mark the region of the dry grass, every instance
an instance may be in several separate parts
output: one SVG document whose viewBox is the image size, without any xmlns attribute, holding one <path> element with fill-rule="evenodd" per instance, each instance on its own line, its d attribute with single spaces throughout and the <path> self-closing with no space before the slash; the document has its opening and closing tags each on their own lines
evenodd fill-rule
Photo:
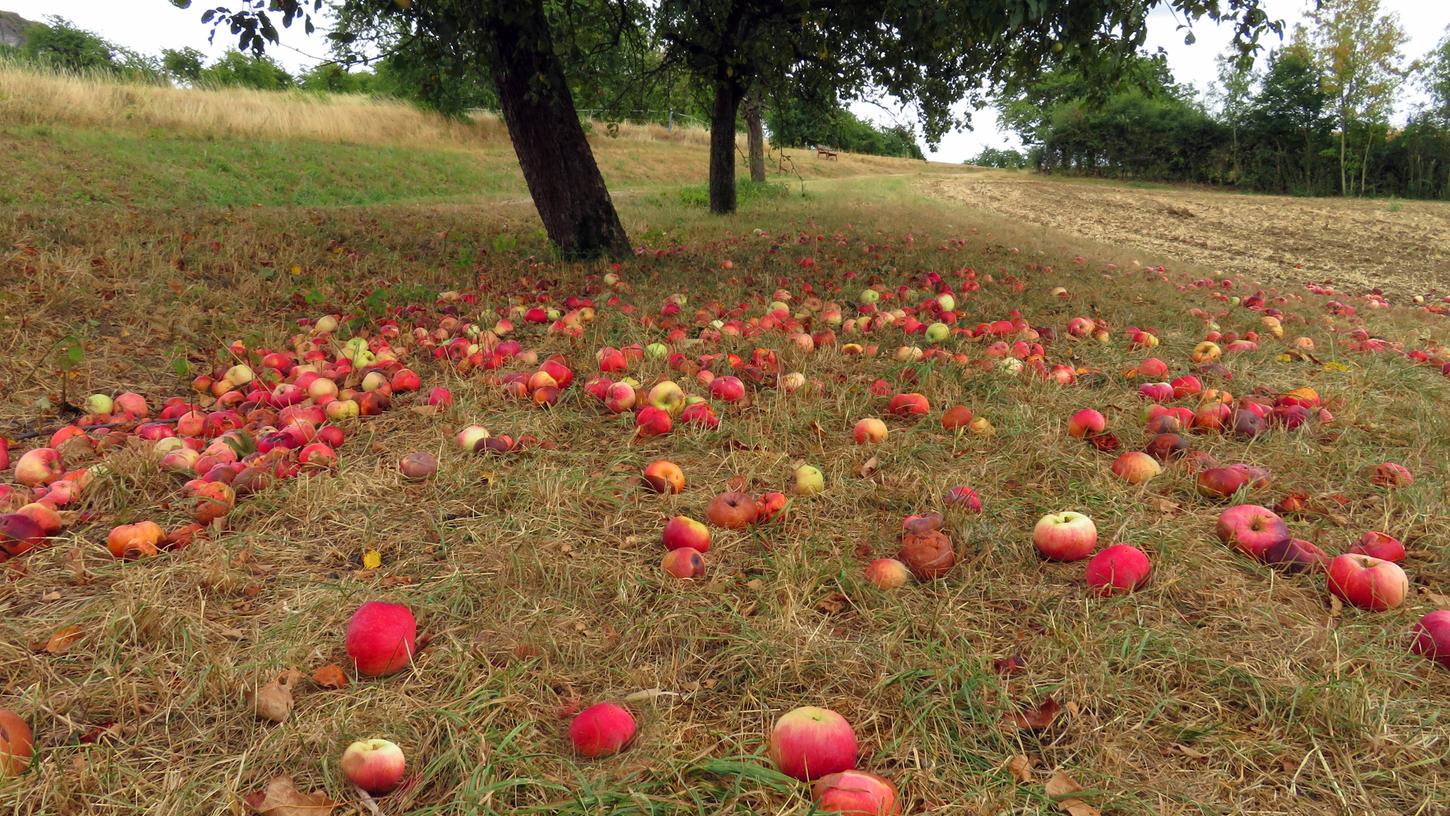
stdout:
<svg viewBox="0 0 1450 816">
<path fill-rule="evenodd" d="M 1265 501 L 1291 489 L 1350 497 L 1341 519 L 1298 518 L 1294 531 L 1338 551 L 1363 528 L 1386 528 L 1408 541 L 1416 590 L 1404 610 L 1380 614 L 1330 610 L 1320 579 L 1280 577 L 1231 553 L 1211 536 L 1216 506 L 1194 495 L 1191 475 L 1177 468 L 1143 488 L 1127 488 L 1106 472 L 1108 458 L 1064 436 L 1063 419 L 1080 405 L 1102 406 L 1128 446 L 1142 443 L 1136 396 L 1116 372 L 1145 354 L 1113 345 L 1054 343 L 1050 356 L 1109 372 L 1102 388 L 1065 388 L 964 368 L 797 352 L 777 333 L 727 347 L 770 347 L 825 388 L 791 397 L 763 387 L 715 433 L 685 430 L 629 446 L 627 423 L 600 413 L 576 387 L 552 413 L 511 401 L 485 382 L 419 362 L 427 383 L 454 387 L 459 405 L 439 418 L 401 410 L 354 425 L 338 476 L 298 480 L 244 502 L 217 540 L 144 563 L 114 563 L 98 543 L 115 520 L 179 515 L 161 508 L 177 489 L 140 452 L 123 454 L 63 539 L 0 583 L 4 703 L 27 714 L 44 749 L 34 771 L 0 790 L 0 806 L 17 813 L 235 813 L 238 797 L 280 771 L 350 802 L 335 763 L 347 740 L 380 733 L 405 745 L 420 784 L 382 803 L 383 813 L 803 813 L 800 789 L 761 769 L 761 740 L 775 714 L 801 703 L 829 704 L 857 725 L 867 766 L 897 779 L 916 813 L 1053 813 L 1040 782 L 1060 768 L 1094 791 L 1086 796 L 1109 813 L 1435 814 L 1450 806 L 1443 707 L 1450 675 L 1404 652 L 1404 631 L 1448 589 L 1445 383 L 1396 357 L 1337 353 L 1319 299 L 1290 292 L 1291 333 L 1308 333 L 1343 371 L 1277 360 L 1275 349 L 1231 359 L 1235 390 L 1315 385 L 1339 417 L 1330 429 L 1244 441 L 1202 436 L 1194 445 L 1223 459 L 1271 466 L 1277 478 Z M 56 389 L 54 346 L 68 332 L 87 343 L 77 391 L 138 388 L 158 398 L 182 387 L 167 365 L 175 347 L 207 351 L 240 336 L 281 343 L 296 318 L 355 304 L 372 287 L 489 288 L 482 304 L 537 292 L 517 277 L 557 279 L 556 298 L 583 290 L 599 268 L 539 264 L 527 205 L 504 206 L 483 222 L 471 208 L 423 205 L 329 211 L 171 214 L 99 212 L 15 219 L 4 228 L 4 309 L 25 318 L 0 332 L 6 420 L 28 420 L 38 397 Z M 1015 253 L 1023 228 L 940 209 L 865 180 L 827 196 L 712 222 L 645 201 L 626 203 L 626 219 L 637 237 L 668 223 L 683 248 L 625 265 L 635 317 L 604 309 L 579 344 L 525 331 L 526 345 L 590 371 L 594 348 L 657 337 L 638 322 L 673 291 L 759 310 L 779 283 L 849 302 L 867 274 L 892 284 L 970 266 L 999 279 L 966 301 L 970 320 L 998 318 L 1019 307 L 1035 325 L 1060 326 L 1092 302 L 1113 326 L 1156 325 L 1165 343 L 1157 352 L 1178 369 L 1201 330 L 1188 307 L 1221 308 L 1180 280 L 1105 266 L 1114 256 Z M 305 686 L 291 721 L 277 727 L 253 720 L 243 694 L 281 669 L 341 661 L 340 632 L 353 605 L 377 597 L 410 603 L 433 638 L 409 674 L 329 692 Z M 798 459 L 822 466 L 830 489 L 794 505 L 787 523 L 746 533 L 717 532 L 708 581 L 688 586 L 660 576 L 658 530 L 669 514 L 695 514 L 736 475 L 756 491 L 785 486 Z M 1156 578 L 1145 592 L 1108 602 L 1085 596 L 1078 566 L 1040 563 L 1026 537 L 1038 515 L 1067 505 L 1092 513 L 1106 539 L 1135 542 L 1155 556 Z M 960 482 L 980 489 L 988 513 L 951 520 L 962 563 L 946 581 L 883 595 L 860 578 L 864 559 L 891 554 L 901 516 L 936 507 L 942 488 Z M 640 743 L 617 759 L 584 764 L 568 756 L 557 711 L 581 701 L 628 698 L 643 723 Z M 920 424 L 893 423 L 887 443 L 869 451 L 849 444 L 850 423 L 884 409 L 864 388 L 877 376 L 899 381 L 911 371 L 937 410 Z M 449 431 L 478 420 L 498 432 L 534 434 L 558 446 L 497 460 L 455 454 Z M 639 467 L 662 455 L 682 464 L 691 483 L 683 495 L 663 499 L 639 491 Z M 961 401 L 993 420 L 997 437 L 953 439 L 934 423 L 941 406 Z M 1038 736 L 1002 728 L 1004 714 L 1050 696 L 1070 710 Z M 434 482 L 407 485 L 393 471 L 397 457 L 415 448 L 439 451 L 445 466 Z M 1363 468 L 1386 457 L 1407 463 L 1420 481 L 1393 495 L 1366 485 Z M 1401 339 L 1444 329 L 1400 308 L 1370 315 L 1372 330 Z M 72 623 L 86 634 L 66 655 L 33 654 L 26 645 Z M 1017 753 L 1036 760 L 1035 782 L 1018 785 L 1001 766 Z M 1003 678 L 992 660 L 1021 652 L 1027 671 Z M 863 212 L 851 203 L 873 189 L 890 214 Z M 369 546 L 382 552 L 381 570 L 358 571 Z M 634 371 L 645 383 L 670 374 L 658 363 Z M 1249 328 L 1255 316 L 1231 310 L 1224 327 Z M 111 722 L 116 734 L 84 744 L 86 732 Z M 1078 294 L 1065 304 L 1047 294 L 1060 283 Z M 731 278 L 709 272 L 728 256 L 737 266 Z M 872 455 L 881 469 L 863 480 L 857 468 Z M 497 250 L 500 229 L 522 243 Z"/>
</svg>

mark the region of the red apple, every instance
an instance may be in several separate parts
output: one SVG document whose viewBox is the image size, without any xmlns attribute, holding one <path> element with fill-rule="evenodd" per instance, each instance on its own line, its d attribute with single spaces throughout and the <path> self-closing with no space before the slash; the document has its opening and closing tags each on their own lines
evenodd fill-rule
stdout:
<svg viewBox="0 0 1450 816">
<path fill-rule="evenodd" d="M 756 522 L 757 512 L 755 500 L 749 495 L 738 492 L 727 492 L 716 496 L 709 504 L 706 511 L 707 518 L 711 524 L 724 529 L 742 529 Z"/>
<path fill-rule="evenodd" d="M 978 494 L 973 488 L 963 485 L 958 485 L 950 488 L 944 494 L 944 503 L 949 508 L 962 509 L 981 514 L 983 505 Z"/>
<path fill-rule="evenodd" d="M 782 516 L 788 503 L 787 497 L 782 492 L 772 491 L 761 495 L 756 501 L 758 523 L 768 523 L 776 520 Z"/>
<path fill-rule="evenodd" d="M 1360 608 L 1372 611 L 1382 611 L 1398 607 L 1403 601 L 1408 589 L 1408 580 L 1402 569 L 1395 563 L 1365 555 L 1351 554 L 1342 554 L 1331 561 L 1328 568 L 1328 582 L 1330 591 L 1344 601 Z"/>
<path fill-rule="evenodd" d="M 617 753 L 630 743 L 636 735 L 637 727 L 634 718 L 626 708 L 612 703 L 598 703 L 583 710 L 570 722 L 569 737 L 576 752 L 586 758 L 599 758 Z"/>
<path fill-rule="evenodd" d="M 1159 462 L 1165 462 L 1180 459 L 1189 451 L 1189 442 L 1177 433 L 1159 433 L 1151 438 L 1145 447 L 1145 452 Z"/>
<path fill-rule="evenodd" d="M 1115 544 L 1101 550 L 1089 560 L 1086 569 L 1086 583 L 1102 596 L 1131 592 L 1145 585 L 1151 572 L 1151 563 L 1147 555 L 1137 548 L 1127 544 Z"/>
<path fill-rule="evenodd" d="M 715 398 L 727 403 L 739 402 L 745 398 L 746 392 L 744 383 L 736 376 L 727 376 L 718 377 L 711 381 L 709 388 L 710 395 Z"/>
<path fill-rule="evenodd" d="M 395 789 L 401 782 L 405 774 L 405 757 L 399 746 L 385 739 L 374 738 L 352 742 L 343 753 L 340 763 L 344 775 L 355 785 L 373 795 L 385 794 Z"/>
<path fill-rule="evenodd" d="M 828 709 L 808 706 L 794 709 L 778 719 L 771 732 L 767 754 L 782 773 L 802 781 L 809 781 L 854 768 L 857 758 L 857 741 L 850 724 L 840 714 Z"/>
<path fill-rule="evenodd" d="M 1068 419 L 1067 430 L 1070 436 L 1077 438 L 1084 438 L 1102 433 L 1106 428 L 1106 419 L 1098 410 L 1088 408 L 1077 411 Z"/>
<path fill-rule="evenodd" d="M 400 470 L 405 477 L 411 480 L 421 480 L 429 478 L 436 474 L 438 467 L 437 457 L 430 453 L 423 450 L 406 454 L 400 461 Z"/>
<path fill-rule="evenodd" d="M 1129 451 L 1119 456 L 1113 463 L 1111 467 L 1112 472 L 1129 483 L 1134 485 L 1144 483 L 1161 474 L 1162 468 L 1158 461 L 1148 454 L 1137 451 Z"/>
<path fill-rule="evenodd" d="M 705 524 L 685 516 L 675 516 L 666 523 L 662 533 L 663 545 L 669 550 L 684 548 L 690 548 L 702 553 L 708 552 L 711 542 L 710 530 Z"/>
<path fill-rule="evenodd" d="M 14 469 L 14 477 L 17 482 L 28 487 L 47 485 L 61 478 L 66 471 L 57 451 L 51 448 L 37 448 L 24 453 L 16 463 Z"/>
<path fill-rule="evenodd" d="M 352 616 L 345 633 L 346 651 L 353 660 L 360 674 L 372 677 L 391 674 L 406 668 L 410 663 L 415 650 L 416 621 L 410 609 L 405 605 L 374 601 L 362 604 Z"/>
<path fill-rule="evenodd" d="M 1053 560 L 1066 561 L 1080 560 L 1091 554 L 1097 543 L 1097 532 L 1093 521 L 1086 515 L 1071 510 L 1042 516 L 1033 529 L 1033 543 L 1043 556 Z"/>
<path fill-rule="evenodd" d="M 1252 481 L 1250 474 L 1243 468 L 1228 466 L 1207 468 L 1198 474 L 1197 489 L 1200 495 L 1211 498 L 1226 498 L 1249 486 Z"/>
<path fill-rule="evenodd" d="M 671 416 L 666 410 L 652 406 L 646 406 L 636 416 L 636 423 L 639 435 L 647 437 L 667 434 L 672 428 L 673 422 Z"/>
<path fill-rule="evenodd" d="M 1242 504 L 1226 509 L 1220 514 L 1216 523 L 1216 532 L 1221 541 L 1231 544 L 1242 552 L 1258 560 L 1264 560 L 1266 552 L 1272 545 L 1289 538 L 1289 530 L 1282 518 L 1267 508 L 1258 505 Z"/>
<path fill-rule="evenodd" d="M 645 484 L 656 493 L 669 494 L 679 494 L 685 487 L 685 477 L 680 467 L 671 461 L 665 460 L 655 460 L 647 465 L 643 470 L 642 476 Z"/>
<path fill-rule="evenodd" d="M 675 577 L 683 579 L 701 578 L 705 572 L 705 562 L 701 552 L 690 547 L 681 547 L 674 549 L 668 550 L 662 560 L 661 565 L 665 572 Z"/>
<path fill-rule="evenodd" d="M 905 564 L 896 559 L 885 558 L 871 561 L 865 566 L 865 576 L 868 581 L 879 588 L 889 590 L 898 588 L 908 583 L 912 576 L 911 572 Z"/>
<path fill-rule="evenodd" d="M 856 445 L 875 444 L 884 441 L 888 434 L 888 429 L 884 422 L 876 417 L 860 419 L 853 427 L 853 437 Z"/>
<path fill-rule="evenodd" d="M 827 775 L 817 780 L 812 787 L 812 795 L 817 812 L 854 814 L 858 816 L 899 816 L 902 812 L 895 786 L 883 777 L 865 771 L 849 770 Z"/>
<path fill-rule="evenodd" d="M 888 410 L 894 415 L 906 417 L 915 417 L 923 415 L 929 411 L 929 403 L 926 397 L 919 393 L 904 393 L 893 396 L 890 402 Z"/>
<path fill-rule="evenodd" d="M 1301 539 L 1285 538 L 1269 546 L 1263 554 L 1263 561 L 1290 574 L 1315 571 L 1323 569 L 1329 564 L 1329 558 L 1323 550 L 1313 543 Z"/>
<path fill-rule="evenodd" d="M 1372 472 L 1370 482 L 1375 485 L 1392 488 L 1406 487 L 1414 483 L 1414 479 L 1409 469 L 1399 463 L 1385 462 L 1376 466 Z M 19 472 L 19 468 L 17 464 L 17 477 Z"/>
<path fill-rule="evenodd" d="M 33 752 L 33 734 L 28 724 L 13 712 L 7 709 L 0 709 L 0 779 L 18 776 L 26 771 L 30 764 Z"/>
<path fill-rule="evenodd" d="M 1349 553 L 1360 554 L 1398 563 L 1403 561 L 1407 555 L 1401 542 L 1385 533 L 1376 531 L 1370 531 L 1363 534 L 1359 540 L 1350 548 Z"/>
<path fill-rule="evenodd" d="M 950 431 L 966 430 L 973 420 L 973 411 L 964 405 L 954 405 L 944 412 L 941 422 L 944 429 Z"/>
<path fill-rule="evenodd" d="M 1450 669 L 1450 610 L 1438 610 L 1426 614 L 1416 624 L 1413 631 L 1414 637 L 1411 647 L 1411 651 L 1434 661 L 1444 668 Z"/>
</svg>

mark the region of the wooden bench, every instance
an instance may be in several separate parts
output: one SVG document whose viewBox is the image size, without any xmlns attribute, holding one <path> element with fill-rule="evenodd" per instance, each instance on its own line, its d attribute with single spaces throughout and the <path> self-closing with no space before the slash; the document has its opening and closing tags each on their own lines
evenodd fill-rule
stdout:
<svg viewBox="0 0 1450 816">
<path fill-rule="evenodd" d="M 836 160 L 838 156 L 837 152 L 823 146 L 817 145 L 816 148 L 816 154 L 818 158 L 825 158 L 829 160 Z"/>
</svg>

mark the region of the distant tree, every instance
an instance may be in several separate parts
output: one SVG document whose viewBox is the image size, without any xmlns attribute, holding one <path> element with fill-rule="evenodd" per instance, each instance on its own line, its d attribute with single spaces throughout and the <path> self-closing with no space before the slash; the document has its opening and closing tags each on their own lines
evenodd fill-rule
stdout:
<svg viewBox="0 0 1450 816">
<path fill-rule="evenodd" d="M 968 159 L 965 163 L 978 166 L 1005 169 L 1018 169 L 1026 167 L 1028 162 L 1027 157 L 1017 150 L 1009 148 L 984 147 L 975 157 Z"/>
<path fill-rule="evenodd" d="M 1318 161 L 1323 148 L 1329 144 L 1334 125 L 1331 98 L 1324 88 L 1310 48 L 1299 39 L 1271 55 L 1259 91 L 1251 103 L 1245 122 L 1247 134 L 1252 140 L 1257 184 L 1263 189 L 1311 194 L 1320 191 Z"/>
<path fill-rule="evenodd" d="M 202 70 L 198 77 L 198 84 L 215 87 L 240 87 L 261 90 L 284 90 L 295 85 L 295 79 L 283 68 L 268 56 L 253 54 L 245 54 L 236 50 L 228 50 L 223 56 Z"/>
<path fill-rule="evenodd" d="M 1230 179 L 1236 181 L 1242 173 L 1240 154 L 1240 132 L 1248 114 L 1254 87 L 1259 78 L 1252 63 L 1242 59 L 1236 50 L 1231 47 L 1217 58 L 1217 80 L 1212 89 L 1210 98 L 1214 103 L 1221 121 L 1229 128 L 1231 139 L 1230 151 L 1231 172 Z"/>
<path fill-rule="evenodd" d="M 1442 122 L 1450 125 L 1450 28 L 1447 28 L 1445 36 L 1439 43 L 1422 61 L 1422 74 L 1425 89 L 1430 98 L 1430 114 Z"/>
<path fill-rule="evenodd" d="M 174 80 L 190 84 L 194 84 L 200 80 L 204 68 L 205 56 L 201 51 L 190 47 L 185 47 L 181 49 L 163 49 L 161 53 L 161 62 L 164 72 Z"/>
<path fill-rule="evenodd" d="M 297 76 L 297 85 L 308 90 L 343 94 L 367 94 L 377 92 L 379 88 L 378 76 L 373 72 L 368 70 L 350 71 L 345 67 L 334 62 L 323 62 Z"/>
<path fill-rule="evenodd" d="M 80 28 L 62 17 L 50 17 L 47 24 L 38 25 L 28 30 L 26 40 L 20 50 L 23 57 L 60 69 L 79 72 L 91 70 L 116 71 L 119 67 L 115 46 L 92 32 Z"/>
<path fill-rule="evenodd" d="M 1409 38 L 1394 15 L 1382 13 L 1380 0 L 1321 0 L 1306 13 L 1312 27 L 1310 34 L 1326 89 L 1332 95 L 1338 128 L 1340 191 L 1345 196 L 1352 194 L 1351 161 L 1359 157 L 1359 191 L 1363 192 L 1368 172 L 1370 149 L 1377 132 L 1386 131 L 1395 93 L 1403 77 L 1401 48 Z M 1347 150 L 1351 130 L 1362 131 L 1364 144 L 1362 155 L 1354 158 Z"/>
<path fill-rule="evenodd" d="M 772 105 L 766 116 L 773 141 L 779 145 L 791 147 L 818 145 L 829 146 L 847 152 L 920 159 L 924 158 L 912 129 L 904 125 L 877 126 L 855 115 L 838 100 L 830 98 L 781 98 Z"/>
</svg>

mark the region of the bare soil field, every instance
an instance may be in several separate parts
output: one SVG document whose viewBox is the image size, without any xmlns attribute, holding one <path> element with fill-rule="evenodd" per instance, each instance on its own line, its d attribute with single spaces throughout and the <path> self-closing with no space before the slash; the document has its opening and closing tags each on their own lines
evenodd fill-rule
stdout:
<svg viewBox="0 0 1450 816">
<path fill-rule="evenodd" d="M 1130 246 L 1163 256 L 1142 258 L 1143 262 L 1186 260 L 1213 270 L 1284 282 L 1325 281 L 1354 290 L 1378 288 L 1417 293 L 1450 289 L 1450 205 L 1435 202 L 1308 198 L 1235 194 L 1192 188 L 1139 188 L 1092 180 L 1055 178 L 1024 173 L 991 171 L 950 178 L 935 178 L 924 182 L 927 192 L 938 199 L 966 202 L 1017 220 L 1067 231 L 1114 247 Z"/>
</svg>

